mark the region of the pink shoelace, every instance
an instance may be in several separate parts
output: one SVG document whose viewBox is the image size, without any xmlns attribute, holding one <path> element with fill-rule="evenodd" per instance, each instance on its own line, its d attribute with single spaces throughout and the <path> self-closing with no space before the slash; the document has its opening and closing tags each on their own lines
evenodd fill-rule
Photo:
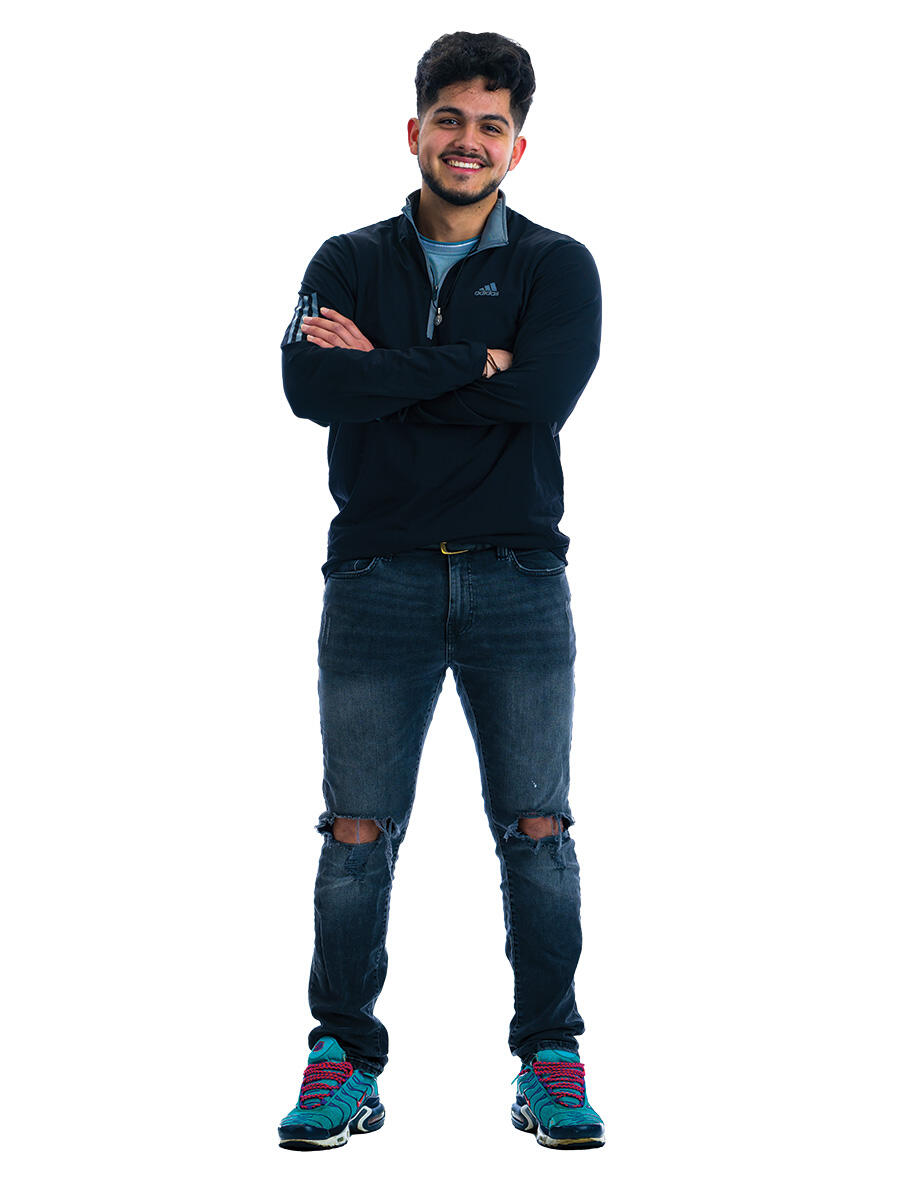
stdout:
<svg viewBox="0 0 900 1200">
<path fill-rule="evenodd" d="M 299 1108 L 312 1108 L 321 1106 L 327 1099 L 331 1092 L 342 1085 L 349 1078 L 353 1071 L 351 1063 L 347 1061 L 325 1060 L 309 1064 L 305 1070 L 299 1100 Z"/>
<path fill-rule="evenodd" d="M 556 1102 L 567 1107 L 582 1107 L 586 1104 L 585 1081 L 585 1069 L 583 1064 L 574 1062 L 534 1060 L 530 1065 L 547 1090 Z"/>
</svg>

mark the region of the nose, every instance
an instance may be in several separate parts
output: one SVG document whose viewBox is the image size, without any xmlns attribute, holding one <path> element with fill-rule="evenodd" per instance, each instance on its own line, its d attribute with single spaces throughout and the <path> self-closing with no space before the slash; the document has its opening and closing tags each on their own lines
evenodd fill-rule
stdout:
<svg viewBox="0 0 900 1200">
<path fill-rule="evenodd" d="M 466 143 L 460 142 L 455 148 L 456 152 L 465 157 L 476 158 L 480 161 L 485 161 L 485 157 L 475 145 L 475 139 L 477 126 L 474 124 L 460 131 L 462 135 L 472 138 L 472 141 Z"/>
<path fill-rule="evenodd" d="M 457 144 L 453 152 L 463 157 L 475 159 L 481 162 L 485 161 L 484 155 L 470 143 L 464 146 L 463 144 Z"/>
</svg>

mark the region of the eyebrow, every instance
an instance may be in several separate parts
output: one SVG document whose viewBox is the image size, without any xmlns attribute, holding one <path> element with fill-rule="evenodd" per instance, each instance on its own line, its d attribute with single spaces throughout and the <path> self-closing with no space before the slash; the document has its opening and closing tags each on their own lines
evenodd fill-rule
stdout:
<svg viewBox="0 0 900 1200">
<path fill-rule="evenodd" d="M 446 113 L 462 117 L 465 115 L 460 108 L 449 106 L 441 106 L 435 110 L 434 115 Z M 490 120 L 501 122 L 508 127 L 510 124 L 506 117 L 500 114 L 482 114 L 477 119 L 481 121 Z"/>
</svg>

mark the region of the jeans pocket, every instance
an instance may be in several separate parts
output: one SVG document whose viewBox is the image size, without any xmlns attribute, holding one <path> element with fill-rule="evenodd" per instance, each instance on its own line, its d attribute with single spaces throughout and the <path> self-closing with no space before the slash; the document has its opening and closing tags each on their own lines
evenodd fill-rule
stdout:
<svg viewBox="0 0 900 1200">
<path fill-rule="evenodd" d="M 560 575 L 565 571 L 566 561 L 555 552 L 544 548 L 532 549 L 517 549 L 509 548 L 510 560 L 519 573 L 527 576 L 542 577 Z"/>
<path fill-rule="evenodd" d="M 381 560 L 382 556 L 372 556 L 338 561 L 326 574 L 326 582 L 334 578 L 347 579 L 359 577 L 370 574 Z"/>
</svg>

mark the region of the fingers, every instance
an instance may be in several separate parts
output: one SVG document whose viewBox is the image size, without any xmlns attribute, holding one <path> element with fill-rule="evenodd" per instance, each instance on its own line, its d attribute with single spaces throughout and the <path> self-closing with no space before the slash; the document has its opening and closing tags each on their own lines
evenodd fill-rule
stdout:
<svg viewBox="0 0 900 1200">
<path fill-rule="evenodd" d="M 323 307 L 319 312 L 328 314 L 328 317 L 304 317 L 304 321 L 319 325 L 350 340 L 361 339 L 361 333 L 352 321 L 333 310 Z"/>
<path fill-rule="evenodd" d="M 334 310 L 323 308 L 321 312 L 330 313 L 329 317 L 304 317 L 301 322 L 301 332 L 315 335 L 308 339 L 320 345 L 358 349 L 366 351 L 373 349 L 373 345 L 350 319 L 343 316 Z"/>
<path fill-rule="evenodd" d="M 329 318 L 339 325 L 356 335 L 360 335 L 360 332 L 353 322 L 335 310 L 324 307 L 319 311 L 327 314 Z"/>
<path fill-rule="evenodd" d="M 304 317 L 301 322 L 301 333 L 307 335 L 308 339 L 318 345 L 350 348 L 354 348 L 351 338 L 345 328 L 339 325 L 333 320 L 320 317 Z"/>
</svg>

